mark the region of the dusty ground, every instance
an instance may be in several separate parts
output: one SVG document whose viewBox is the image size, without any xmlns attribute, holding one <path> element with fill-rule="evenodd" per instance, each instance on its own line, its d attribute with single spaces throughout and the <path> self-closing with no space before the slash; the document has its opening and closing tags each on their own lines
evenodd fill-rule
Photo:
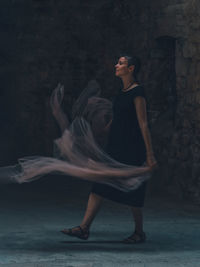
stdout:
<svg viewBox="0 0 200 267">
<path fill-rule="evenodd" d="M 57 178 L 57 186 L 53 177 L 52 178 L 30 184 L 2 186 L 0 190 L 1 195 L 0 216 L 0 266 L 9 267 L 62 267 L 60 266 L 72 267 L 133 266 L 143 267 L 146 266 L 161 267 L 170 266 L 189 266 L 193 267 L 200 266 L 200 208 L 190 204 L 164 197 L 157 198 L 150 196 L 147 197 L 145 211 L 145 229 L 147 236 L 147 243 L 138 245 L 125 245 L 120 242 L 123 238 L 128 236 L 132 231 L 132 216 L 128 207 L 114 203 L 106 200 L 91 229 L 91 235 L 88 241 L 84 241 L 63 235 L 59 231 L 64 227 L 69 227 L 78 225 L 83 215 L 89 191 L 90 185 L 77 180 L 66 183 L 63 179 Z"/>
</svg>

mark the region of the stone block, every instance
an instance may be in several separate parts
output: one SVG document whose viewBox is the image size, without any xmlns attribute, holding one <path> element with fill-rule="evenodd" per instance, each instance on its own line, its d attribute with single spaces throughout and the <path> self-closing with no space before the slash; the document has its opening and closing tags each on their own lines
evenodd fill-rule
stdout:
<svg viewBox="0 0 200 267">
<path fill-rule="evenodd" d="M 185 20 L 182 14 L 177 14 L 176 17 L 176 22 L 178 26 L 185 26 Z"/>
<path fill-rule="evenodd" d="M 191 58 L 195 56 L 197 52 L 197 48 L 195 44 L 194 43 L 190 43 L 188 40 L 187 43 L 186 41 L 183 47 L 183 56 L 186 58 Z"/>
<path fill-rule="evenodd" d="M 183 94 L 181 93 L 183 89 L 186 89 L 187 85 L 187 80 L 186 76 L 180 76 L 178 72 L 177 75 L 176 80 L 177 90 L 178 94 L 180 89 L 180 94 Z"/>
<path fill-rule="evenodd" d="M 187 74 L 188 65 L 187 62 L 188 64 L 187 60 L 182 57 L 178 57 L 177 59 L 176 57 L 176 74 L 182 76 L 186 76 Z"/>
<path fill-rule="evenodd" d="M 167 15 L 171 15 L 182 14 L 185 8 L 186 4 L 184 3 L 176 3 L 169 5 L 164 8 L 164 10 Z"/>
</svg>

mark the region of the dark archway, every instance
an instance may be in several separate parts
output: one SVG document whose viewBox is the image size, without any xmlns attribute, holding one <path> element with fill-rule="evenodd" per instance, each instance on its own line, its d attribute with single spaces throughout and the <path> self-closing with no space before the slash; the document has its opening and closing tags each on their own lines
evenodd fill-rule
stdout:
<svg viewBox="0 0 200 267">
<path fill-rule="evenodd" d="M 176 83 L 175 57 L 176 53 L 176 39 L 169 36 L 161 36 L 155 40 L 152 48 L 150 54 L 149 81 L 150 81 L 148 89 L 149 109 L 149 117 L 151 125 L 154 147 L 159 165 L 159 170 L 155 174 L 155 179 L 152 180 L 151 185 L 151 190 L 162 192 L 166 190 L 166 186 L 171 187 L 170 162 L 170 154 L 173 153 L 173 147 L 170 145 L 174 131 L 175 119 L 177 102 Z"/>
<path fill-rule="evenodd" d="M 150 82 L 151 80 L 150 89 L 151 93 L 149 96 L 151 105 L 150 110 L 154 113 L 152 119 L 155 121 L 167 116 L 167 118 L 174 121 L 175 112 L 176 108 L 177 97 L 176 92 L 176 80 L 175 61 L 176 43 L 176 39 L 172 37 L 166 36 L 162 36 L 155 40 L 153 49 L 151 50 L 150 57 L 150 63 L 151 61 L 150 70 Z"/>
</svg>

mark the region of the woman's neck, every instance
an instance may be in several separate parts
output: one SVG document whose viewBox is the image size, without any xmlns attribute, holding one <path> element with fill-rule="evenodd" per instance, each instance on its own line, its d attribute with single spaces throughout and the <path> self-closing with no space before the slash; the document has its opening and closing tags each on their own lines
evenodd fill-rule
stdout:
<svg viewBox="0 0 200 267">
<path fill-rule="evenodd" d="M 122 79 L 123 85 L 123 89 L 122 90 L 126 91 L 127 90 L 132 86 L 136 83 L 135 82 L 133 78 L 134 77 L 123 77 Z"/>
</svg>

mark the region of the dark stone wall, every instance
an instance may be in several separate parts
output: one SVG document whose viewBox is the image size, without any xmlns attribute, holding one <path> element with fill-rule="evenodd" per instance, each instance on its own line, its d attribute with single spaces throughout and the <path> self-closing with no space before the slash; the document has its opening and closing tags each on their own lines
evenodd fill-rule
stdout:
<svg viewBox="0 0 200 267">
<path fill-rule="evenodd" d="M 90 80 L 95 79 L 100 84 L 104 96 L 110 98 L 120 89 L 121 83 L 114 77 L 113 67 L 119 54 L 124 51 L 141 56 L 142 68 L 140 76 L 141 83 L 145 86 L 148 100 L 148 113 L 155 151 L 160 166 L 150 183 L 151 190 L 156 193 L 166 191 L 198 202 L 200 198 L 200 174 L 199 157 L 200 153 L 199 122 L 200 115 L 199 78 L 199 28 L 200 24 L 199 15 L 199 2 L 195 0 L 191 1 L 181 0 L 172 1 L 158 0 L 154 1 L 104 0 L 100 1 L 88 0 L 58 0 L 1 0 L 0 5 L 1 36 L 0 51 L 1 64 L 0 69 L 1 84 L 0 97 L 0 115 L 1 123 L 0 142 L 1 150 L 0 157 L 1 165 L 15 162 L 17 158 L 27 155 L 52 155 L 53 139 L 59 136 L 59 132 L 50 110 L 49 103 L 49 96 L 59 81 L 65 85 L 64 109 L 69 114 L 74 101 Z"/>
<path fill-rule="evenodd" d="M 200 29 L 200 2 L 196 0 L 188 1 L 184 0 L 168 1 L 163 0 L 159 1 L 136 1 L 139 14 L 139 22 L 138 43 L 148 44 L 147 54 L 143 57 L 143 62 L 147 61 L 144 77 L 145 81 L 150 82 L 147 90 L 149 102 L 149 110 L 151 122 L 152 134 L 157 157 L 160 167 L 152 181 L 152 187 L 155 191 L 164 190 L 186 199 L 192 199 L 198 204 L 200 200 L 200 129 L 199 119 L 200 109 L 199 89 L 200 85 L 199 80 L 200 38 L 198 33 Z"/>
<path fill-rule="evenodd" d="M 16 160 L 20 156 L 36 154 L 51 154 L 52 141 L 58 133 L 49 108 L 49 97 L 58 82 L 64 83 L 66 92 L 64 107 L 69 114 L 73 102 L 90 80 L 96 78 L 108 97 L 115 83 L 113 83 L 113 73 L 114 55 L 119 46 L 123 46 L 123 40 L 118 39 L 118 32 L 121 28 L 116 25 L 116 17 L 120 17 L 121 11 L 120 1 L 113 11 L 113 1 L 102 1 L 98 4 L 91 1 L 61 1 L 18 0 L 16 1 L 1 1 L 2 24 L 1 29 L 2 38 L 1 49 L 1 56 L 3 63 L 1 67 L 1 102 L 4 106 L 1 113 L 2 117 L 1 146 L 1 164 Z M 119 22 L 123 28 L 124 22 L 122 16 Z"/>
<path fill-rule="evenodd" d="M 134 32 L 138 15 L 133 3 L 128 1 L 73 1 L 67 1 L 61 0 L 57 1 L 23 0 L 9 1 L 3 0 L 1 4 L 2 21 L 1 32 L 3 37 L 1 58 L 6 62 L 1 67 L 2 81 L 2 93 L 1 102 L 6 106 L 2 109 L 1 154 L 1 165 L 16 161 L 16 159 L 25 155 L 33 155 L 37 154 L 50 155 L 52 151 L 52 141 L 59 133 L 50 111 L 49 102 L 49 96 L 59 81 L 65 85 L 65 92 L 64 108 L 69 114 L 72 104 L 79 94 L 91 79 L 96 79 L 102 89 L 104 97 L 112 97 L 122 85 L 113 75 L 114 65 L 119 54 L 123 51 L 134 52 Z M 139 52 L 144 51 L 139 46 Z"/>
</svg>

